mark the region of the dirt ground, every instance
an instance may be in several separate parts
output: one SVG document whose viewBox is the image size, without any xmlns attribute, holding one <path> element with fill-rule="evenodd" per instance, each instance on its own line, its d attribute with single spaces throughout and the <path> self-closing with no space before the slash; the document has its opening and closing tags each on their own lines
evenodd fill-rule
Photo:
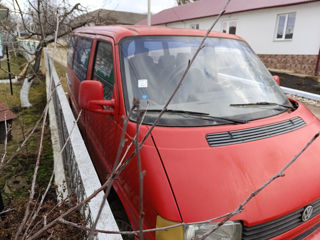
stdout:
<svg viewBox="0 0 320 240">
<path fill-rule="evenodd" d="M 301 76 L 291 75 L 284 73 L 275 72 L 271 72 L 273 76 L 274 75 L 278 75 L 280 78 L 280 85 L 286 87 L 300 90 L 317 94 L 320 94 L 320 82 L 318 82 L 317 78 L 313 77 L 307 77 Z"/>
<path fill-rule="evenodd" d="M 271 72 L 273 76 L 274 75 L 278 75 L 280 78 L 280 85 L 286 87 L 300 90 L 313 93 L 318 94 L 320 95 L 320 77 L 316 78 L 316 77 L 297 76 L 284 73 L 275 72 Z M 287 96 L 293 98 L 304 104 L 310 110 L 320 119 L 320 103 L 316 101 L 310 99 L 306 99 L 301 97 L 293 96 Z"/>
</svg>

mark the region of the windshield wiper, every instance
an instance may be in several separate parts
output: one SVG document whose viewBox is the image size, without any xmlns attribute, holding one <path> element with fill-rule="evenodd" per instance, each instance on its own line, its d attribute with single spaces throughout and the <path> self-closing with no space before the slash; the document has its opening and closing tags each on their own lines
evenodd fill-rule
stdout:
<svg viewBox="0 0 320 240">
<path fill-rule="evenodd" d="M 247 103 L 235 104 L 231 104 L 228 106 L 235 107 L 252 107 L 250 106 L 254 107 L 267 106 L 273 106 L 280 107 L 288 109 L 294 110 L 294 107 L 292 106 L 285 105 L 272 102 L 257 102 L 253 103 Z"/>
<path fill-rule="evenodd" d="M 213 116 L 208 113 L 199 112 L 193 111 L 182 110 L 166 109 L 164 112 L 180 114 L 184 115 L 188 115 L 188 117 L 191 117 L 204 120 L 215 121 L 225 121 L 238 124 L 243 124 L 248 122 L 247 120 L 235 119 L 228 118 L 224 117 Z M 150 109 L 146 111 L 149 112 L 160 112 L 163 110 L 161 109 Z"/>
<path fill-rule="evenodd" d="M 164 112 L 177 113 L 189 114 L 194 115 L 207 116 L 210 114 L 206 113 L 193 111 L 182 110 L 166 109 L 165 108 Z M 160 112 L 163 110 L 161 109 L 147 109 L 146 112 Z"/>
</svg>

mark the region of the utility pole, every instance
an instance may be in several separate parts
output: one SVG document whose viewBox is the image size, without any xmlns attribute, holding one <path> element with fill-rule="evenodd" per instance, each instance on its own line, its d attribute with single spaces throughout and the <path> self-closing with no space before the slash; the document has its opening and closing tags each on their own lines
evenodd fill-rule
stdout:
<svg viewBox="0 0 320 240">
<path fill-rule="evenodd" d="M 148 0 L 148 13 L 147 22 L 148 26 L 151 26 L 151 0 Z"/>
</svg>

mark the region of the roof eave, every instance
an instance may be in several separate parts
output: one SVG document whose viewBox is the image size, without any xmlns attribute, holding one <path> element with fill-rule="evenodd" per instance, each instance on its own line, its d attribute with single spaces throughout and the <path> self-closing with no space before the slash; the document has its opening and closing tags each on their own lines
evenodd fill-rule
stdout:
<svg viewBox="0 0 320 240">
<path fill-rule="evenodd" d="M 248 9 L 248 10 L 230 11 L 231 12 L 226 11 L 223 15 L 227 15 L 231 14 L 247 12 L 259 10 L 266 9 L 276 8 L 290 6 L 305 4 L 308 4 L 319 1 L 320 0 L 313 0 L 308 2 L 290 3 L 284 4 L 276 6 L 271 6 Z M 156 24 L 152 24 L 153 26 L 165 24 L 174 23 L 180 22 L 206 18 L 218 16 L 220 14 L 210 14 L 208 15 L 204 15 L 199 17 L 183 18 L 166 22 L 162 21 L 163 22 L 157 22 Z"/>
</svg>

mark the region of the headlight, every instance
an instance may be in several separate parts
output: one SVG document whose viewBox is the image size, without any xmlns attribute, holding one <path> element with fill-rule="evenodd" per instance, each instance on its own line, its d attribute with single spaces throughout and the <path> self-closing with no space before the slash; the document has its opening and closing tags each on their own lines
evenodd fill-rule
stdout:
<svg viewBox="0 0 320 240">
<path fill-rule="evenodd" d="M 228 222 L 227 222 L 206 238 L 206 240 L 240 240 L 241 238 L 242 231 L 242 227 L 240 223 L 238 222 L 234 222 L 230 221 Z M 190 225 L 185 227 L 184 230 L 184 240 L 190 240 L 195 237 L 199 237 L 208 232 L 215 226 L 218 224 L 216 223 L 207 223 L 209 224 Z"/>
</svg>

